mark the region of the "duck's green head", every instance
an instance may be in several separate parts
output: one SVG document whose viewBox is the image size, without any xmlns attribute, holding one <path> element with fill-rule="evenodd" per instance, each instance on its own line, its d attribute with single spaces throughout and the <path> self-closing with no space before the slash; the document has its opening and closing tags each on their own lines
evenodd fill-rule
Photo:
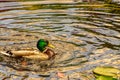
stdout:
<svg viewBox="0 0 120 80">
<path fill-rule="evenodd" d="M 37 44 L 37 48 L 42 52 L 46 49 L 47 46 L 54 48 L 54 46 L 50 44 L 48 40 L 43 39 L 39 39 L 41 40 L 38 40 Z"/>
</svg>

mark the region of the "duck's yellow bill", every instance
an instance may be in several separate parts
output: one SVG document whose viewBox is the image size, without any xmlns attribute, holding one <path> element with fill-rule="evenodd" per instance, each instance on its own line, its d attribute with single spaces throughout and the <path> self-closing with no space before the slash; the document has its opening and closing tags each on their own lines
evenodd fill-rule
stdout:
<svg viewBox="0 0 120 80">
<path fill-rule="evenodd" d="M 48 44 L 49 47 L 54 48 L 56 47 L 51 44 Z"/>
</svg>

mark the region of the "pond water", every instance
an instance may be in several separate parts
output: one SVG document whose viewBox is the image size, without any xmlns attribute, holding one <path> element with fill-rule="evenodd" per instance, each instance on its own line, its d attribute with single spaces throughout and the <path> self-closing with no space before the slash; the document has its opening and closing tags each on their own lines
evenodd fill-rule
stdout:
<svg viewBox="0 0 120 80">
<path fill-rule="evenodd" d="M 16 73 L 17 75 L 14 75 L 14 78 L 17 77 L 15 80 L 30 80 L 28 77 L 33 78 L 33 77 L 36 79 L 30 79 L 33 80 L 57 80 L 59 79 L 52 76 L 55 76 L 55 72 L 59 72 L 59 71 L 63 72 L 71 78 L 70 80 L 80 80 L 80 78 L 84 78 L 81 80 L 88 80 L 89 78 L 78 77 L 78 79 L 76 76 L 78 72 L 80 76 L 80 72 L 91 70 L 97 66 L 111 66 L 115 67 L 120 68 L 120 10 L 119 5 L 115 4 L 110 4 L 110 5 L 103 2 L 97 2 L 99 1 L 88 3 L 89 2 L 84 2 L 77 0 L 41 0 L 35 1 L 30 0 L 32 1 L 24 1 L 0 2 L 0 50 L 3 50 L 5 48 L 11 49 L 20 48 L 35 48 L 36 43 L 35 43 L 38 39 L 43 38 L 48 39 L 53 43 L 55 47 L 55 51 L 57 54 L 55 58 L 56 59 L 51 62 L 54 62 L 50 69 L 47 71 L 51 74 L 49 78 L 40 78 L 38 79 L 38 73 L 30 73 L 26 71 L 23 73 L 28 75 L 29 77 L 16 76 L 20 73 L 22 74 L 22 72 L 18 72 L 17 74 L 15 69 L 5 66 L 5 62 L 3 60 L 0 64 L 0 74 L 1 72 L 0 78 L 3 79 L 3 74 L 8 76 L 8 75 Z M 6 79 L 10 80 L 10 79 L 14 80 L 13 76 Z M 84 75 L 88 76 L 90 73 L 85 72 Z M 45 61 L 49 63 L 51 61 Z M 67 80 L 65 77 L 63 80 Z M 10 71 L 11 72 L 6 72 L 6 71 Z"/>
</svg>

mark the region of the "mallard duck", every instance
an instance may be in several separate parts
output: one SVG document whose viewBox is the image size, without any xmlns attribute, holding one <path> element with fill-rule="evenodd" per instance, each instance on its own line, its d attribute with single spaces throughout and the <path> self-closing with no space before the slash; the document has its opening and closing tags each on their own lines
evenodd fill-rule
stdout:
<svg viewBox="0 0 120 80">
<path fill-rule="evenodd" d="M 41 40 L 38 40 L 37 45 L 38 50 L 26 50 L 28 49 L 24 50 L 20 50 L 12 51 L 13 50 L 5 52 L 0 52 L 3 54 L 8 55 L 6 56 L 17 57 L 21 57 L 31 59 L 43 60 L 47 60 L 53 58 L 53 57 L 55 54 L 53 50 L 48 47 L 55 48 L 54 46 L 50 44 L 48 40 L 43 39 L 39 39 Z"/>
</svg>

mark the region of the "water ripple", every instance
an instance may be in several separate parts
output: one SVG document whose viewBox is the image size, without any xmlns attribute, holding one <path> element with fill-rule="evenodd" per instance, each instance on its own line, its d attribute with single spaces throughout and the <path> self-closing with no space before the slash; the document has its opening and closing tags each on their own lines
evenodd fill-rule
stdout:
<svg viewBox="0 0 120 80">
<path fill-rule="evenodd" d="M 53 67 L 62 67 L 79 66 L 79 69 L 72 70 L 75 71 L 79 71 L 88 70 L 101 65 L 111 65 L 119 67 L 119 65 L 115 63 L 119 62 L 120 40 L 120 16 L 118 7 L 116 4 L 116 7 L 111 7 L 106 4 L 100 2 L 93 4 L 94 3 L 88 4 L 89 3 L 76 2 L 73 0 L 62 1 L 54 0 L 48 1 L 50 0 L 43 0 L 39 1 L 33 1 L 5 2 L 1 2 L 0 5 L 0 47 L 4 46 L 13 47 L 18 44 L 20 44 L 24 47 L 34 43 L 33 41 L 38 39 L 42 37 L 43 39 L 43 36 L 48 38 L 53 42 L 56 47 L 56 51 L 58 54 L 54 64 Z M 33 36 L 26 36 L 27 33 L 31 34 Z M 21 34 L 18 36 L 13 36 L 14 33 L 14 35 Z M 17 39 L 20 37 L 22 39 Z M 25 44 L 30 43 L 27 45 Z"/>
</svg>

